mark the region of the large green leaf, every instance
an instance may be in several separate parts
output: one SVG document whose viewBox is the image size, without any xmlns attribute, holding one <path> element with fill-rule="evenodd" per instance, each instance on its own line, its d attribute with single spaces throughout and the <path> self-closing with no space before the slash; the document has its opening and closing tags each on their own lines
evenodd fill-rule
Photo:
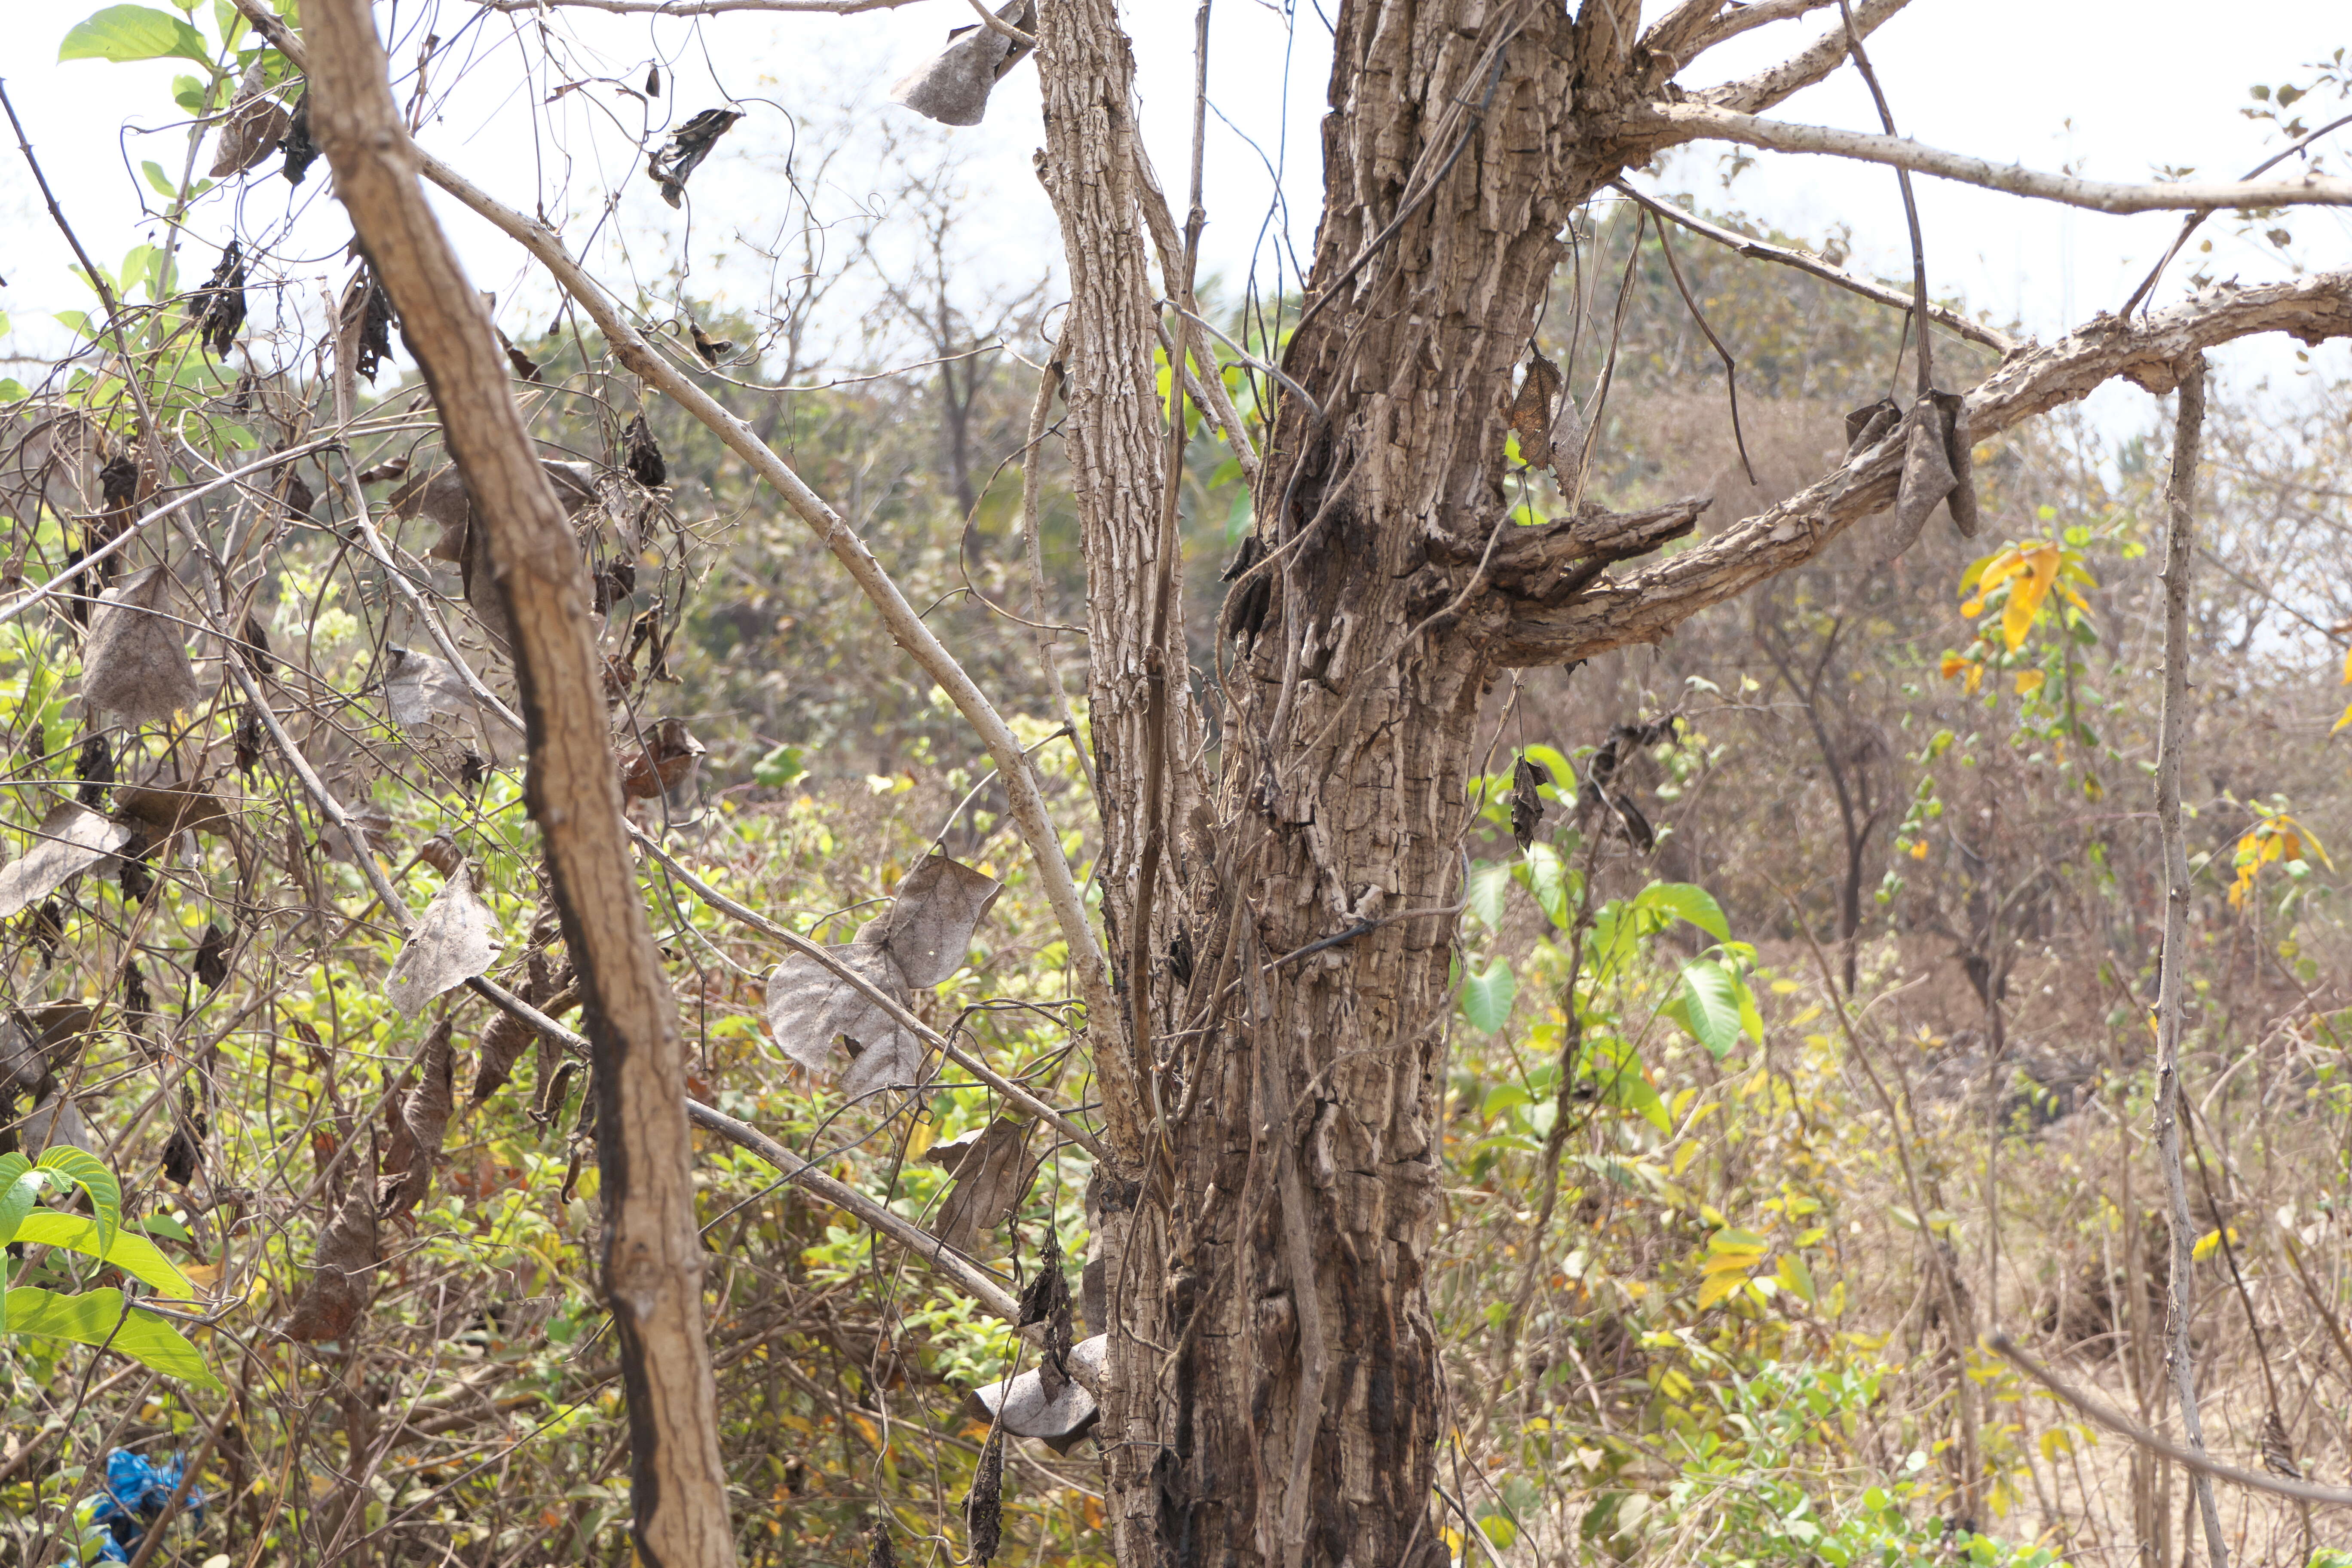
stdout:
<svg viewBox="0 0 2352 1568">
<path fill-rule="evenodd" d="M 67 35 L 60 47 L 58 59 L 97 58 L 121 62 L 180 57 L 209 66 L 210 52 L 202 35 L 183 19 L 146 6 L 121 5 L 100 10 L 75 26 Z"/>
<path fill-rule="evenodd" d="M 1519 872 L 1543 912 L 1555 927 L 1565 929 L 1570 923 L 1570 893 L 1568 870 L 1553 846 L 1539 841 L 1530 845 Z"/>
<path fill-rule="evenodd" d="M 1508 1019 L 1517 993 L 1517 982 L 1507 961 L 1497 957 L 1484 973 L 1465 979 L 1461 992 L 1463 1011 L 1467 1021 L 1479 1031 L 1491 1035 L 1498 1032 Z"/>
<path fill-rule="evenodd" d="M 1728 921 L 1714 897 L 1695 884 L 1654 883 L 1638 895 L 1635 901 L 1638 908 L 1655 910 L 1676 916 L 1703 930 L 1721 942 L 1729 939 Z"/>
<path fill-rule="evenodd" d="M 163 1373 L 211 1390 L 222 1387 L 192 1342 L 163 1319 L 133 1307 L 127 1313 L 121 1290 L 107 1289 L 66 1295 L 37 1288 L 20 1287 L 7 1292 L 5 1328 L 8 1333 L 58 1338 L 86 1344 L 104 1345 Z"/>
<path fill-rule="evenodd" d="M 1469 876 L 1467 889 L 1468 903 L 1472 912 L 1490 930 L 1500 930 L 1513 869 L 1507 862 L 1479 865 Z"/>
<path fill-rule="evenodd" d="M 121 1221 L 121 1197 L 119 1180 L 107 1165 L 91 1153 L 76 1146 L 58 1144 L 45 1150 L 36 1165 L 37 1172 L 47 1173 L 53 1184 L 69 1181 L 82 1187 L 89 1194 L 95 1213 L 101 1247 L 111 1246 Z"/>
<path fill-rule="evenodd" d="M 202 1295 L 200 1289 L 147 1238 L 131 1231 L 119 1231 L 109 1245 L 101 1241 L 98 1226 L 87 1216 L 38 1209 L 22 1220 L 15 1239 L 26 1244 L 57 1247 L 84 1254 L 120 1268 L 167 1298 L 198 1300 Z"/>
<path fill-rule="evenodd" d="M 1661 1132 L 1671 1132 L 1671 1117 L 1662 1099 L 1643 1070 L 1639 1058 L 1624 1041 L 1606 1037 L 1591 1043 L 1584 1069 L 1591 1074 L 1602 1103 L 1643 1118 Z"/>
<path fill-rule="evenodd" d="M 1742 1030 L 1741 1010 L 1737 1000 L 1735 978 L 1724 965 L 1704 959 L 1685 966 L 1681 973 L 1678 995 L 1664 1011 L 1700 1043 L 1717 1059 L 1722 1060 L 1736 1046 Z"/>
</svg>

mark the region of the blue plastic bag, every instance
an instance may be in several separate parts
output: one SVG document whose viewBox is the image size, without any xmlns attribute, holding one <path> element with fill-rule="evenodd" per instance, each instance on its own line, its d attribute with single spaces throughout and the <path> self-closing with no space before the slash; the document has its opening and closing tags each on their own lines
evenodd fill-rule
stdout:
<svg viewBox="0 0 2352 1568">
<path fill-rule="evenodd" d="M 105 1489 L 90 1511 L 91 1522 L 106 1524 L 110 1537 L 100 1549 L 100 1561 L 125 1562 L 165 1508 L 181 1480 L 184 1460 L 176 1455 L 160 1468 L 130 1449 L 117 1448 L 109 1453 Z M 204 1502 L 202 1490 L 191 1485 L 184 1504 L 184 1511 L 200 1523 Z"/>
</svg>

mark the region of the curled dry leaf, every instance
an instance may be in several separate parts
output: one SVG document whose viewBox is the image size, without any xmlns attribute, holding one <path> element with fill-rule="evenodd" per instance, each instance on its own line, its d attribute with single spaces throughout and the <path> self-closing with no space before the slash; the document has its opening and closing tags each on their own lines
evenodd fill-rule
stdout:
<svg viewBox="0 0 2352 1568">
<path fill-rule="evenodd" d="M 364 858 L 389 847 L 392 819 L 383 810 L 372 806 L 348 812 L 352 832 L 349 832 L 331 822 L 321 825 L 319 842 L 331 860 L 358 867 Z M 362 842 L 354 846 L 355 836 Z"/>
<path fill-rule="evenodd" d="M 1549 767 L 1522 755 L 1515 764 L 1510 799 L 1512 831 L 1522 854 L 1530 848 L 1548 806 L 1539 795 L 1540 786 L 1554 783 Z"/>
<path fill-rule="evenodd" d="M 385 995 L 404 1016 L 415 1016 L 429 1000 L 488 971 L 500 946 L 491 913 L 476 891 L 470 868 L 460 868 L 425 909 L 404 945 L 385 983 Z"/>
<path fill-rule="evenodd" d="M 372 267 L 364 265 L 345 291 L 340 309 L 341 328 L 356 333 L 353 369 L 373 384 L 382 362 L 392 355 L 390 330 L 397 319 L 390 298 Z"/>
<path fill-rule="evenodd" d="M 307 87 L 296 100 L 280 143 L 286 155 L 282 172 L 289 182 L 297 185 L 302 183 L 310 165 L 321 154 L 310 135 L 310 98 Z"/>
<path fill-rule="evenodd" d="M 878 1006 L 813 958 L 794 952 L 772 973 L 767 988 L 767 1015 L 772 1033 L 788 1055 L 813 1072 L 834 1075 L 842 1092 L 855 1100 L 889 1086 L 913 1086 L 920 1081 L 923 1053 L 919 1039 L 902 1029 Z M 913 990 L 936 986 L 961 966 L 973 933 L 1002 886 L 975 869 L 937 854 L 928 857 L 902 883 L 890 912 L 862 928 L 852 942 L 829 949 L 835 960 L 902 1005 L 911 1003 Z"/>
<path fill-rule="evenodd" d="M 245 294 L 247 272 L 241 258 L 239 242 L 232 237 L 198 297 L 202 303 L 196 321 L 199 341 L 217 358 L 226 359 L 247 313 Z"/>
<path fill-rule="evenodd" d="M 280 145 L 291 124 L 292 118 L 285 108 L 266 94 L 266 76 L 258 55 L 241 76 L 230 112 L 222 128 L 215 159 L 208 174 L 216 179 L 240 174 L 255 166 Z"/>
<path fill-rule="evenodd" d="M 737 346 L 731 340 L 717 339 L 707 334 L 698 322 L 688 321 L 694 350 L 707 365 L 714 367 L 735 353 Z"/>
<path fill-rule="evenodd" d="M 0 919 L 11 918 L 47 897 L 72 875 L 83 871 L 121 848 L 131 837 L 131 830 L 76 802 L 55 805 L 34 829 L 34 838 L 26 854 L 0 869 Z"/>
<path fill-rule="evenodd" d="M 869 1549 L 865 1568 L 901 1568 L 886 1520 L 878 1515 L 870 1519 L 866 1527 L 869 1539 Z"/>
<path fill-rule="evenodd" d="M 665 456 L 651 431 L 644 413 L 640 411 L 625 429 L 622 445 L 624 465 L 632 480 L 646 489 L 656 489 L 667 483 L 667 474 Z"/>
<path fill-rule="evenodd" d="M 200 694 L 180 622 L 171 615 L 173 577 L 168 568 L 159 564 L 137 573 L 100 597 L 83 652 L 82 696 L 88 708 L 118 714 L 132 724 L 167 721 L 179 710 L 195 706 Z"/>
<path fill-rule="evenodd" d="M 745 115 L 741 112 L 718 109 L 702 110 L 690 118 L 674 132 L 667 145 L 650 156 L 646 172 L 657 184 L 664 200 L 674 208 L 679 207 L 687 181 L 723 135 Z"/>
<path fill-rule="evenodd" d="M 348 1337 L 362 1313 L 374 1288 L 374 1270 L 379 1259 L 377 1207 L 370 1182 L 353 1181 L 346 1198 L 320 1238 L 310 1281 L 282 1329 L 287 1339 L 299 1342 L 341 1341 Z"/>
<path fill-rule="evenodd" d="M 1533 469 L 1552 469 L 1555 465 L 1553 433 L 1556 409 L 1563 387 L 1562 376 L 1557 366 L 1538 351 L 1531 348 L 1525 372 L 1508 412 L 1509 424 L 1517 439 L 1522 460 Z"/>
<path fill-rule="evenodd" d="M 208 923 L 194 956 L 193 967 L 196 978 L 209 990 L 217 989 L 227 978 L 230 972 L 228 963 L 229 933 L 215 923 Z"/>
<path fill-rule="evenodd" d="M 54 1094 L 39 1102 L 18 1126 L 17 1132 L 23 1151 L 33 1155 L 47 1148 L 71 1146 L 94 1154 L 98 1150 L 87 1121 L 72 1100 Z"/>
<path fill-rule="evenodd" d="M 416 1058 L 416 1081 L 390 1107 L 391 1134 L 382 1164 L 375 1203 L 380 1220 L 401 1220 L 429 1194 L 433 1163 L 441 1151 L 454 1104 L 453 1021 L 444 1017 L 428 1035 Z"/>
<path fill-rule="evenodd" d="M 955 127 L 981 124 L 992 86 L 1031 52 L 1031 45 L 1018 44 L 995 29 L 976 24 L 950 30 L 946 48 L 914 68 L 889 89 L 889 99 L 939 122 Z M 1037 23 L 1033 0 L 1009 0 L 995 11 L 999 19 L 1034 37 Z"/>
<path fill-rule="evenodd" d="M 998 1117 L 982 1131 L 932 1148 L 924 1155 L 926 1162 L 944 1166 L 955 1179 L 933 1222 L 935 1233 L 953 1251 L 972 1253 L 981 1237 L 1003 1224 L 1017 1207 L 1035 1173 L 1036 1163 L 1025 1158 L 1026 1121 Z"/>
<path fill-rule="evenodd" d="M 1958 421 L 1963 401 L 1960 394 L 1932 391 L 1921 396 L 1904 417 L 1905 458 L 1894 520 L 1882 552 L 1882 561 L 1891 561 L 1912 546 L 1938 502 L 1947 502 L 1955 526 L 1963 537 L 1973 537 L 1979 526 L 1969 443 Z"/>
<path fill-rule="evenodd" d="M 382 684 L 391 719 L 404 731 L 430 730 L 442 718 L 464 719 L 492 742 L 493 751 L 506 751 L 519 737 L 503 718 L 484 709 L 453 665 L 436 657 L 394 644 L 387 649 L 390 668 Z"/>
<path fill-rule="evenodd" d="M 965 1505 L 971 1560 L 985 1568 L 1000 1549 L 1002 1539 L 1003 1431 L 992 1431 L 984 1446 Z"/>
<path fill-rule="evenodd" d="M 1108 1336 L 1097 1335 L 1072 1345 L 1068 1357 L 1070 1377 L 1059 1379 L 1050 1389 L 1046 1367 L 1040 1366 L 1008 1380 L 978 1387 L 969 1398 L 970 1412 L 975 1418 L 999 1423 L 1003 1430 L 1040 1440 L 1065 1454 L 1096 1425 L 1100 1410 L 1083 1383 L 1101 1381 L 1107 1360 Z"/>
</svg>

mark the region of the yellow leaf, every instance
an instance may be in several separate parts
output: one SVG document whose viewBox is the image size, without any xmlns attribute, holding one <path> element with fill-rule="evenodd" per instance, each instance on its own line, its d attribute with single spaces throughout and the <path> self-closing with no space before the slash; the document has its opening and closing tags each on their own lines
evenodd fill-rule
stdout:
<svg viewBox="0 0 2352 1568">
<path fill-rule="evenodd" d="M 1961 614 L 1967 618 L 1973 618 L 1981 613 L 1983 606 L 1983 600 L 1980 595 L 1966 599 L 1960 608 Z"/>
<path fill-rule="evenodd" d="M 1971 664 L 1967 670 L 1964 685 L 1964 695 L 1974 696 L 1980 688 L 1985 667 L 1979 664 Z"/>
<path fill-rule="evenodd" d="M 2019 696 L 2031 695 L 2042 688 L 2046 681 L 2046 673 L 2041 670 L 2026 670 L 2018 672 L 2015 678 L 2015 687 Z"/>
<path fill-rule="evenodd" d="M 1697 1303 L 1699 1309 L 1706 1310 L 1719 1303 L 1733 1294 L 1748 1282 L 1743 1273 L 1726 1272 L 1709 1274 L 1702 1283 Z"/>
<path fill-rule="evenodd" d="M 1928 857 L 1928 847 L 1926 841 L 1921 840 L 1914 842 L 1909 852 L 1913 859 L 1923 860 Z"/>
<path fill-rule="evenodd" d="M 1955 653 L 1946 653 L 1940 661 L 1939 673 L 1946 679 L 1953 678 L 1970 665 L 1970 661 Z"/>
</svg>

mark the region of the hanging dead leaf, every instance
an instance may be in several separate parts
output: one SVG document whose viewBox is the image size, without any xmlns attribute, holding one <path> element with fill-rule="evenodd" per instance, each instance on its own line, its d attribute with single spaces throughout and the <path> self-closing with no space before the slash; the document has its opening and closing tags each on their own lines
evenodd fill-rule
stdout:
<svg viewBox="0 0 2352 1568">
<path fill-rule="evenodd" d="M 1055 1378 L 1043 1366 L 1023 1373 L 1016 1377 L 974 1389 L 969 1399 L 969 1413 L 975 1418 L 989 1421 L 1015 1435 L 1034 1438 L 1066 1455 L 1098 1422 L 1099 1409 L 1084 1384 L 1100 1382 L 1107 1360 L 1108 1336 L 1097 1335 L 1074 1344 L 1068 1355 L 1068 1377 Z"/>
<path fill-rule="evenodd" d="M 427 1036 L 415 1059 L 416 1079 L 391 1109 L 391 1135 L 383 1160 L 377 1192 L 377 1209 L 380 1220 L 403 1220 L 429 1193 L 434 1162 L 440 1152 L 454 1104 L 453 1022 L 445 1016 Z"/>
<path fill-rule="evenodd" d="M 719 141 L 740 120 L 746 117 L 742 112 L 715 109 L 703 110 L 690 118 L 673 133 L 667 145 L 648 158 L 648 174 L 657 184 L 664 200 L 674 208 L 679 207 L 686 183 Z"/>
<path fill-rule="evenodd" d="M 1058 1234 L 1048 1225 L 1035 1274 L 1020 1297 L 1017 1327 L 1024 1329 L 1042 1324 L 1044 1363 L 1055 1377 L 1066 1380 L 1069 1375 L 1068 1359 L 1073 1347 L 1072 1305 Z"/>
<path fill-rule="evenodd" d="M 331 859 L 347 865 L 359 866 L 364 858 L 379 852 L 390 852 L 392 819 L 383 809 L 370 806 L 348 812 L 352 832 L 349 833 L 331 822 L 321 825 L 319 842 Z M 354 835 L 360 842 L 354 845 Z"/>
<path fill-rule="evenodd" d="M 365 264 L 346 289 L 341 306 L 340 318 L 342 329 L 355 333 L 352 369 L 373 384 L 383 361 L 392 356 L 390 331 L 397 319 L 391 299 L 371 266 Z"/>
<path fill-rule="evenodd" d="M 1556 405 L 1562 389 L 1562 376 L 1557 366 L 1538 351 L 1531 348 L 1523 376 L 1509 410 L 1509 424 L 1517 439 L 1522 460 L 1533 469 L 1550 469 L 1554 465 L 1552 435 Z"/>
<path fill-rule="evenodd" d="M 1882 398 L 1876 402 L 1851 411 L 1845 416 L 1844 424 L 1848 443 L 1847 453 L 1850 458 L 1874 445 L 1898 424 L 1902 416 L 1901 407 L 1891 398 Z"/>
<path fill-rule="evenodd" d="M 1952 495 L 1958 483 L 1952 459 L 1955 418 L 1961 402 L 1959 395 L 1931 391 L 1919 398 L 1905 416 L 1905 458 L 1893 522 L 1881 555 L 1882 563 L 1890 562 L 1911 547 L 1937 505 Z M 1976 519 L 1972 487 L 1961 505 L 1968 512 L 1970 526 Z"/>
<path fill-rule="evenodd" d="M 649 67 L 645 87 L 645 93 L 650 98 L 658 98 L 661 94 L 661 73 L 659 68 L 657 64 Z"/>
<path fill-rule="evenodd" d="M 248 780 L 265 754 L 266 731 L 257 710 L 249 705 L 241 710 L 241 718 L 233 738 L 233 761 L 239 773 Z"/>
<path fill-rule="evenodd" d="M 453 665 L 436 657 L 397 645 L 387 647 L 388 672 L 381 684 L 392 721 L 404 729 L 424 728 L 441 717 L 473 716 L 478 701 Z"/>
<path fill-rule="evenodd" d="M 667 476 L 665 456 L 651 431 L 644 413 L 640 411 L 625 429 L 622 445 L 625 468 L 633 480 L 646 489 L 658 489 L 666 483 Z"/>
<path fill-rule="evenodd" d="M 374 1289 L 374 1270 L 379 1261 L 378 1216 L 372 1184 L 362 1179 L 352 1183 L 350 1192 L 319 1240 L 310 1281 L 281 1331 L 289 1340 L 299 1342 L 341 1341 L 346 1339 L 357 1324 Z"/>
<path fill-rule="evenodd" d="M 1522 855 L 1528 852 L 1548 807 L 1539 794 L 1540 786 L 1554 783 L 1549 767 L 1522 755 L 1515 764 L 1510 799 L 1512 831 Z"/>
<path fill-rule="evenodd" d="M 869 1548 L 865 1568 L 901 1568 L 886 1520 L 877 1515 L 870 1519 L 866 1527 L 869 1542 Z"/>
<path fill-rule="evenodd" d="M 884 946 L 898 964 L 909 986 L 925 990 L 945 982 L 964 963 L 973 932 L 1002 891 L 1002 883 L 940 853 L 928 856 L 902 882 L 889 911 L 860 931 L 857 943 Z"/>
<path fill-rule="evenodd" d="M 446 877 L 454 874 L 464 862 L 464 857 L 451 834 L 446 830 L 433 835 L 417 852 L 417 858 Z"/>
<path fill-rule="evenodd" d="M 198 339 L 216 358 L 226 359 L 234 346 L 236 336 L 247 316 L 245 291 L 247 271 L 240 258 L 239 241 L 232 237 L 223 252 L 221 259 L 198 294 L 201 307 L 196 318 Z"/>
<path fill-rule="evenodd" d="M 1973 479 L 1972 443 L 1967 428 L 1962 394 L 1935 394 L 1949 412 L 1947 426 L 1947 458 L 1955 479 L 1947 498 L 1948 514 L 1961 537 L 1973 540 L 1981 525 Z"/>
<path fill-rule="evenodd" d="M 984 1568 L 992 1562 L 1002 1543 L 1003 1432 L 992 1431 L 983 1447 L 965 1504 L 970 1560 Z"/>
<path fill-rule="evenodd" d="M 200 1169 L 202 1159 L 202 1133 L 193 1131 L 189 1126 L 183 1125 L 174 1128 L 163 1149 L 161 1160 L 161 1173 L 166 1180 L 184 1187 L 194 1180 Z"/>
<path fill-rule="evenodd" d="M 281 172 L 289 183 L 298 185 L 301 184 L 310 166 L 321 154 L 310 135 L 310 98 L 307 87 L 297 98 L 281 142 L 286 159 Z"/>
<path fill-rule="evenodd" d="M 950 29 L 946 47 L 908 72 L 889 89 L 888 99 L 939 122 L 952 126 L 971 126 L 982 123 L 992 86 L 1031 53 L 1037 23 L 1033 0 L 1009 0 L 996 10 L 997 18 L 1032 37 L 1033 43 L 1017 43 L 996 29 L 976 25 Z"/>
<path fill-rule="evenodd" d="M 72 1100 L 54 1094 L 41 1100 L 16 1128 L 22 1152 L 35 1156 L 46 1148 L 73 1146 L 91 1154 L 98 1152 L 86 1119 Z"/>
<path fill-rule="evenodd" d="M 462 868 L 427 906 L 404 944 L 384 985 L 385 995 L 404 1016 L 414 1016 L 429 1000 L 487 971 L 500 947 L 494 919 L 476 890 L 470 868 Z"/>
<path fill-rule="evenodd" d="M 266 630 L 257 614 L 248 613 L 234 646 L 249 670 L 265 679 L 274 678 L 277 668 Z"/>
<path fill-rule="evenodd" d="M 998 1117 L 982 1131 L 932 1148 L 924 1156 L 927 1162 L 945 1167 L 955 1179 L 933 1222 L 935 1233 L 951 1249 L 970 1255 L 982 1237 L 1002 1226 L 1017 1207 L 1035 1173 L 1036 1162 L 1025 1158 L 1026 1121 Z"/>
<path fill-rule="evenodd" d="M 121 848 L 132 836 L 130 829 L 74 801 L 53 806 L 33 830 L 33 839 L 25 855 L 0 868 L 0 920 L 11 918 L 47 897 L 71 876 L 87 869 Z"/>
<path fill-rule="evenodd" d="M 218 179 L 240 174 L 254 167 L 282 143 L 293 120 L 288 110 L 266 93 L 266 78 L 261 58 L 257 55 L 240 79 L 230 112 L 223 125 L 209 177 Z"/>
<path fill-rule="evenodd" d="M 209 990 L 216 990 L 226 979 L 230 972 L 228 962 L 229 934 L 216 923 L 208 923 L 195 953 L 193 965 L 195 978 Z"/>
<path fill-rule="evenodd" d="M 411 457 L 404 455 L 362 471 L 356 476 L 359 482 L 365 484 L 396 481 L 405 476 L 411 465 Z"/>
<path fill-rule="evenodd" d="M 168 721 L 177 711 L 195 706 L 201 694 L 185 648 L 184 628 L 172 613 L 173 580 L 169 568 L 159 564 L 137 573 L 100 597 L 83 652 L 82 697 L 89 709 L 118 714 L 132 724 Z"/>
</svg>

